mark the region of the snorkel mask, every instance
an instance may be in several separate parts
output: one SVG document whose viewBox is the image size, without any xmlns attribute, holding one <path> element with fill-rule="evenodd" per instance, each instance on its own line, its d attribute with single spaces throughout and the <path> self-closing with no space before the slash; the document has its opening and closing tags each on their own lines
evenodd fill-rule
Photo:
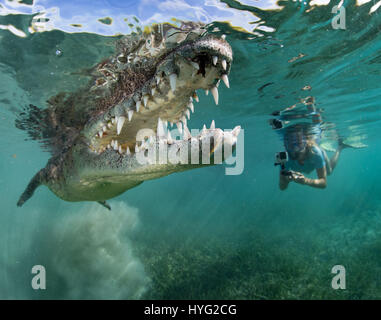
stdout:
<svg viewBox="0 0 381 320">
<path fill-rule="evenodd" d="M 288 153 L 291 157 L 295 159 L 299 153 L 302 153 L 306 149 L 307 141 L 302 131 L 294 132 L 290 133 L 285 137 L 284 141 L 285 147 Z"/>
</svg>

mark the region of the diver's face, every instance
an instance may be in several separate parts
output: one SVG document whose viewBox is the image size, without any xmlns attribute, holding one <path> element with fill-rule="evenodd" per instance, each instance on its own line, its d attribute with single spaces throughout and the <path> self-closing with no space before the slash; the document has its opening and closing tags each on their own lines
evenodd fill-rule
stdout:
<svg viewBox="0 0 381 320">
<path fill-rule="evenodd" d="M 289 155 L 293 160 L 303 158 L 306 152 L 306 143 L 302 133 L 295 133 L 287 139 L 286 144 L 286 148 Z"/>
</svg>

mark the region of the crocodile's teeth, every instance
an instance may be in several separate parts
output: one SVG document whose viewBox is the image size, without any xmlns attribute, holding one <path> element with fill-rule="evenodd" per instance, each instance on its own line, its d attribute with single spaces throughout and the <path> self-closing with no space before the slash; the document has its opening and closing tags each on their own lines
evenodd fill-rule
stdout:
<svg viewBox="0 0 381 320">
<path fill-rule="evenodd" d="M 111 145 L 109 143 L 107 146 L 107 149 L 110 149 L 111 147 Z"/>
<path fill-rule="evenodd" d="M 225 84 L 227 88 L 230 88 L 228 76 L 225 74 L 224 75 L 223 74 L 221 78 Z"/>
<path fill-rule="evenodd" d="M 113 147 L 115 151 L 116 150 L 117 152 L 118 148 L 118 141 L 115 140 L 114 143 Z"/>
<path fill-rule="evenodd" d="M 217 56 L 213 56 L 212 60 L 213 58 L 213 64 L 216 65 L 218 61 L 218 57 Z"/>
<path fill-rule="evenodd" d="M 131 154 L 129 147 L 127 146 L 126 154 L 129 155 Z"/>
<path fill-rule="evenodd" d="M 226 39 L 226 35 L 224 33 L 221 37 L 221 39 L 225 40 Z"/>
<path fill-rule="evenodd" d="M 172 91 L 173 93 L 176 89 L 177 78 L 177 74 L 173 73 L 169 75 L 170 85 Z"/>
<path fill-rule="evenodd" d="M 156 88 L 151 88 L 151 94 L 153 97 L 156 91 Z"/>
<path fill-rule="evenodd" d="M 227 63 L 225 59 L 223 59 L 221 63 L 224 70 L 226 70 L 227 66 Z"/>
<path fill-rule="evenodd" d="M 159 136 L 160 137 L 165 135 L 163 124 L 163 123 L 159 117 L 158 119 L 157 132 L 157 136 Z"/>
<path fill-rule="evenodd" d="M 119 135 L 122 129 L 126 118 L 122 116 L 120 117 L 118 117 L 117 124 L 117 135 Z"/>
<path fill-rule="evenodd" d="M 138 153 L 139 151 L 138 145 L 136 143 L 135 145 L 135 153 Z"/>
<path fill-rule="evenodd" d="M 181 120 L 184 125 L 185 127 L 187 123 L 187 120 L 185 116 L 183 115 L 180 120 Z"/>
<path fill-rule="evenodd" d="M 103 131 L 99 131 L 98 133 L 100 138 L 102 138 L 103 134 Z"/>
<path fill-rule="evenodd" d="M 139 112 L 141 105 L 141 101 L 137 101 L 136 104 L 136 111 Z"/>
<path fill-rule="evenodd" d="M 232 133 L 235 137 L 239 137 L 238 136 L 240 132 L 241 128 L 240 126 L 236 126 L 232 131 Z"/>
<path fill-rule="evenodd" d="M 206 91 L 205 89 L 205 93 L 207 97 L 209 93 L 209 92 L 208 88 Z"/>
<path fill-rule="evenodd" d="M 112 124 L 115 124 L 115 120 L 116 121 L 114 117 L 111 119 Z"/>
<path fill-rule="evenodd" d="M 196 92 L 194 92 L 193 97 L 197 103 L 198 101 L 199 103 L 199 99 L 198 96 Z"/>
<path fill-rule="evenodd" d="M 112 123 L 110 121 L 107 125 L 108 128 L 111 128 L 112 127 Z"/>
<path fill-rule="evenodd" d="M 188 119 L 189 121 L 190 119 L 190 111 L 188 108 L 186 111 L 186 115 Z"/>
<path fill-rule="evenodd" d="M 189 130 L 185 125 L 184 127 L 184 131 L 183 140 L 189 140 L 192 136 Z"/>
<path fill-rule="evenodd" d="M 107 128 L 105 124 L 102 128 L 103 132 L 106 132 L 107 130 Z"/>
<path fill-rule="evenodd" d="M 192 102 L 191 101 L 188 105 L 189 109 L 193 112 L 191 113 L 194 113 L 194 106 Z"/>
<path fill-rule="evenodd" d="M 122 147 L 120 145 L 118 149 L 119 153 L 122 153 Z"/>
<path fill-rule="evenodd" d="M 147 106 L 148 100 L 148 95 L 146 95 L 143 97 L 143 101 L 145 108 Z"/>
<path fill-rule="evenodd" d="M 172 144 L 173 142 L 169 129 L 167 133 L 167 138 L 168 144 Z"/>
<path fill-rule="evenodd" d="M 211 123 L 210 129 L 215 129 L 215 122 L 213 119 Z"/>
<path fill-rule="evenodd" d="M 156 84 L 159 85 L 159 82 L 160 84 L 161 79 L 162 78 L 158 77 L 156 79 Z"/>
<path fill-rule="evenodd" d="M 215 101 L 216 105 L 218 105 L 219 95 L 218 96 L 218 91 L 217 87 L 213 87 L 211 90 L 213 97 Z"/>
<path fill-rule="evenodd" d="M 133 110 L 129 110 L 128 113 L 128 120 L 131 121 L 134 111 Z"/>
<path fill-rule="evenodd" d="M 182 125 L 180 121 L 176 123 L 179 133 L 182 134 L 183 130 L 182 129 Z"/>
</svg>

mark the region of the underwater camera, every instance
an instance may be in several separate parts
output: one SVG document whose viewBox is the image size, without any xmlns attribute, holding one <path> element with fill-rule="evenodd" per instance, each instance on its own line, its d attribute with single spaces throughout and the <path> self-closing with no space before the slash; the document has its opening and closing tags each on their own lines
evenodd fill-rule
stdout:
<svg viewBox="0 0 381 320">
<path fill-rule="evenodd" d="M 285 170 L 285 164 L 288 160 L 288 153 L 285 151 L 281 152 L 279 152 L 275 154 L 275 159 L 274 166 L 276 166 L 280 165 L 281 167 L 281 174 L 284 175 L 288 176 L 292 175 L 292 171 L 289 171 Z"/>
<path fill-rule="evenodd" d="M 282 121 L 277 119 L 271 119 L 270 118 L 269 123 L 272 127 L 272 128 L 276 130 L 278 129 L 282 129 L 284 126 Z"/>
</svg>

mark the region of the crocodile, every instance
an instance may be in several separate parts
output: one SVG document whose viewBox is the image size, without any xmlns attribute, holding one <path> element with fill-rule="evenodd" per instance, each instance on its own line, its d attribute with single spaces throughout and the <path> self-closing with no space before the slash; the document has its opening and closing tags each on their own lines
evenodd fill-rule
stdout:
<svg viewBox="0 0 381 320">
<path fill-rule="evenodd" d="M 145 181 L 166 176 L 173 173 L 218 163 L 231 156 L 237 142 L 240 125 L 229 132 L 216 128 L 214 119 L 209 129 L 205 127 L 195 135 L 191 134 L 187 122 L 194 111 L 194 104 L 199 101 L 196 90 L 201 89 L 213 96 L 215 103 L 219 103 L 218 88 L 221 81 L 229 88 L 228 77 L 233 59 L 232 49 L 224 35 L 217 35 L 208 31 L 205 24 L 196 22 L 184 22 L 176 25 L 167 23 L 155 24 L 140 31 L 122 37 L 117 40 L 114 54 L 100 62 L 88 71 L 89 83 L 73 92 L 60 92 L 48 100 L 45 109 L 30 104 L 21 111 L 16 120 L 16 127 L 26 131 L 30 138 L 38 141 L 52 154 L 46 166 L 35 174 L 18 200 L 17 205 L 22 206 L 40 185 L 45 185 L 57 196 L 66 201 L 95 201 L 110 209 L 106 201 L 119 195 Z M 168 161 L 170 155 L 177 157 L 177 161 Z M 159 154 L 167 156 L 167 161 L 160 160 Z M 216 159 L 217 151 L 223 156 Z"/>
</svg>

